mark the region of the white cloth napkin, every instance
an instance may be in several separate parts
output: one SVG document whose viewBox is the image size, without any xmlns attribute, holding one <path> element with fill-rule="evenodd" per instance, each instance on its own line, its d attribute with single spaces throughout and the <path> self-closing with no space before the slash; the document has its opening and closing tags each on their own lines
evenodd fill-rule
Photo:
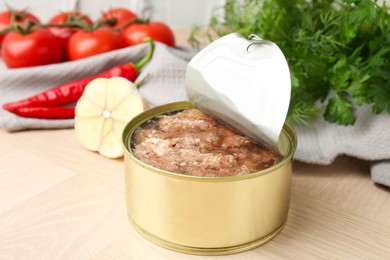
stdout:
<svg viewBox="0 0 390 260">
<path fill-rule="evenodd" d="M 390 187 L 390 115 L 385 113 L 378 115 L 372 115 L 369 107 L 362 107 L 357 109 L 357 120 L 354 126 L 340 126 L 328 123 L 321 119 L 312 122 L 313 128 L 301 125 L 294 125 L 298 138 L 298 146 L 295 157 L 296 160 L 316 164 L 329 165 L 338 155 L 347 155 L 371 162 L 371 169 L 372 179 L 376 182 Z M 130 61 L 135 62 L 143 57 L 148 51 L 147 43 L 103 54 L 77 61 L 30 68 L 8 70 L 3 67 L 0 71 L 0 104 L 24 98 L 65 82 L 99 73 L 110 68 Z M 184 87 L 184 78 L 188 61 L 195 55 L 193 51 L 168 48 L 162 44 L 156 43 L 155 50 L 152 60 L 143 68 L 139 77 L 141 78 L 148 74 L 148 78 L 140 88 L 141 95 L 153 106 L 187 99 Z M 0 108 L 0 127 L 10 132 L 31 129 L 73 128 L 74 120 L 47 120 L 20 118 Z"/>
<path fill-rule="evenodd" d="M 118 65 L 130 62 L 136 62 L 146 55 L 148 48 L 148 44 L 144 44 L 134 46 L 76 61 L 28 68 L 14 69 L 6 69 L 4 64 L 0 64 L 0 104 L 25 98 L 48 89 L 66 82 L 97 74 Z M 155 50 L 152 59 L 141 71 L 139 78 L 143 78 L 148 73 L 148 78 L 139 89 L 141 93 L 151 105 L 157 105 L 180 100 L 186 99 L 184 88 L 184 75 L 187 63 L 193 55 L 193 52 L 169 48 L 164 45 L 157 42 L 155 45 Z M 48 120 L 25 118 L 19 117 L 0 108 L 0 127 L 5 129 L 10 132 L 29 129 L 71 128 L 74 123 L 74 119 L 64 120 Z"/>
<path fill-rule="evenodd" d="M 390 186 L 390 115 L 385 112 L 378 115 L 372 114 L 369 106 L 357 107 L 356 112 L 357 120 L 353 126 L 342 126 L 329 123 L 322 119 L 311 122 L 312 127 L 301 125 L 294 125 L 298 138 L 298 148 L 295 155 L 295 159 L 309 163 L 327 165 L 331 163 L 340 155 L 346 155 L 371 162 L 371 176 L 374 181 L 383 185 Z"/>
</svg>

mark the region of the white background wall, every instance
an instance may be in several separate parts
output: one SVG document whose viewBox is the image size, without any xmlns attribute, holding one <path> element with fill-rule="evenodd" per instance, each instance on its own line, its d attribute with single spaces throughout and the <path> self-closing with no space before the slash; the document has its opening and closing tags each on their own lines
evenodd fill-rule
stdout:
<svg viewBox="0 0 390 260">
<path fill-rule="evenodd" d="M 74 6 L 77 4 L 80 10 L 95 19 L 101 15 L 102 11 L 112 8 L 120 6 L 129 8 L 139 14 L 145 5 L 152 5 L 154 9 L 153 20 L 158 20 L 163 21 L 174 28 L 190 27 L 195 24 L 200 25 L 207 24 L 212 10 L 223 5 L 226 0 L 0 0 L 0 11 L 6 10 L 6 4 L 16 9 L 21 9 L 26 8 L 38 16 L 45 23 L 52 15 L 61 11 L 73 10 Z M 379 0 L 378 3 L 382 4 L 385 0 Z M 387 0 L 387 5 L 390 5 L 390 0 Z"/>
<path fill-rule="evenodd" d="M 200 25 L 208 23 L 212 9 L 218 6 L 222 6 L 225 0 L 77 0 L 36 0 L 32 1 L 22 0 L 4 0 L 0 2 L 0 11 L 6 10 L 6 4 L 16 9 L 24 9 L 26 8 L 40 18 L 42 22 L 47 22 L 52 15 L 62 11 L 73 10 L 76 3 L 80 10 L 95 20 L 102 12 L 111 8 L 120 6 L 129 8 L 139 14 L 145 5 L 152 5 L 154 9 L 152 19 L 163 21 L 170 25 L 171 27 L 176 28 L 190 27 L 195 24 Z"/>
</svg>

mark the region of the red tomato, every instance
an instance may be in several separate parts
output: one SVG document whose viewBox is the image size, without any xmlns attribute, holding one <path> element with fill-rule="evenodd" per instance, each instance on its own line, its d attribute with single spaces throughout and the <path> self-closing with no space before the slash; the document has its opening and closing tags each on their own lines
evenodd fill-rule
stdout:
<svg viewBox="0 0 390 260">
<path fill-rule="evenodd" d="M 88 57 L 94 55 L 118 49 L 123 47 L 121 39 L 118 34 L 108 27 L 102 27 L 92 31 L 88 32 L 83 30 L 80 30 L 74 33 L 70 38 L 68 44 L 67 52 L 69 60 L 76 60 Z"/>
<path fill-rule="evenodd" d="M 38 23 L 40 22 L 38 18 L 32 14 L 28 12 L 19 10 L 8 10 L 0 13 L 0 31 L 1 31 L 7 28 L 11 25 L 12 17 L 13 16 L 14 16 L 15 22 L 19 24 L 23 23 L 27 20 Z M 0 35 L 0 43 L 2 42 L 4 38 L 7 33 L 5 33 Z"/>
<path fill-rule="evenodd" d="M 171 29 L 165 24 L 161 22 L 150 22 L 143 24 L 132 24 L 125 28 L 122 32 L 122 37 L 124 41 L 127 46 L 131 46 L 137 44 L 142 43 L 146 37 L 149 37 L 155 41 L 161 42 L 171 47 L 175 47 L 175 40 L 174 35 Z"/>
<path fill-rule="evenodd" d="M 70 12 L 66 12 L 60 13 L 54 16 L 49 20 L 49 24 L 62 24 L 78 22 L 80 23 L 84 23 L 89 26 L 93 24 L 92 20 L 87 16 L 79 12 L 74 12 L 68 11 Z M 69 39 L 71 35 L 79 29 L 79 27 L 49 27 L 49 29 L 53 34 L 59 38 L 66 49 L 66 47 Z"/>
<path fill-rule="evenodd" d="M 113 8 L 102 14 L 102 15 L 99 19 L 99 21 L 101 21 L 109 25 L 110 27 L 117 28 L 128 22 L 137 18 L 137 15 L 131 11 L 127 9 L 123 8 Z"/>
<path fill-rule="evenodd" d="M 57 63 L 61 61 L 63 54 L 63 50 L 62 46 L 59 42 L 58 38 L 54 36 L 51 32 L 46 29 L 39 28 L 27 34 L 23 34 L 16 32 L 9 32 L 4 39 L 2 44 L 1 53 L 4 61 L 8 68 L 14 68 L 27 67 Z"/>
</svg>

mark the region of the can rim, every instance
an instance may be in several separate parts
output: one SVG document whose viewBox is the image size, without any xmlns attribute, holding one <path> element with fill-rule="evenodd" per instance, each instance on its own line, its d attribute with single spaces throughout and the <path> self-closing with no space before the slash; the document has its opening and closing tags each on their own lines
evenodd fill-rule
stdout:
<svg viewBox="0 0 390 260">
<path fill-rule="evenodd" d="M 126 124 L 122 136 L 122 145 L 126 155 L 132 157 L 130 158 L 143 167 L 156 173 L 170 177 L 191 181 L 210 182 L 221 182 L 238 181 L 258 177 L 272 172 L 280 168 L 291 160 L 295 152 L 297 145 L 297 137 L 295 132 L 291 125 L 285 122 L 282 131 L 285 134 L 289 141 L 289 149 L 280 161 L 275 165 L 260 171 L 250 173 L 242 175 L 213 177 L 209 176 L 197 176 L 181 174 L 160 169 L 147 164 L 135 157 L 128 143 L 134 132 L 139 126 L 147 120 L 153 117 L 171 112 L 195 107 L 193 104 L 187 101 L 178 101 L 180 102 L 169 103 L 146 110 L 135 117 Z"/>
<path fill-rule="evenodd" d="M 270 233 L 264 236 L 250 242 L 233 246 L 208 248 L 206 247 L 198 247 L 188 246 L 176 243 L 170 242 L 159 237 L 148 231 L 144 229 L 140 226 L 129 216 L 129 220 L 137 232 L 145 238 L 151 242 L 157 245 L 167 249 L 182 253 L 188 254 L 210 256 L 216 256 L 232 254 L 238 253 L 242 252 L 247 251 L 260 246 L 268 242 L 277 236 L 281 232 L 285 225 L 287 221 L 287 215 L 283 222 L 275 229 Z"/>
</svg>

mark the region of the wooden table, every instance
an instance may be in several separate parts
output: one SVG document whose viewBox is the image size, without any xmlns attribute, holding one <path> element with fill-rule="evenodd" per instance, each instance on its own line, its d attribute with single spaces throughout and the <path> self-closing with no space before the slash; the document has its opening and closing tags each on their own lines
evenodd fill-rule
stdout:
<svg viewBox="0 0 390 260">
<path fill-rule="evenodd" d="M 205 257 L 181 254 L 158 247 L 141 237 L 133 228 L 127 219 L 125 206 L 124 171 L 123 159 L 108 159 L 82 148 L 72 128 L 61 130 L 40 130 L 8 133 L 0 129 L 0 259 L 140 259 L 215 259 L 211 257 Z M 295 162 L 292 187 L 291 206 L 287 223 L 281 233 L 270 242 L 253 250 L 238 254 L 219 257 L 217 259 L 349 259 L 390 259 L 390 190 L 371 182 L 368 163 L 345 157 L 340 157 L 331 166 L 318 166 Z M 178 38 L 182 43 L 185 39 L 184 34 L 180 33 Z"/>
</svg>

